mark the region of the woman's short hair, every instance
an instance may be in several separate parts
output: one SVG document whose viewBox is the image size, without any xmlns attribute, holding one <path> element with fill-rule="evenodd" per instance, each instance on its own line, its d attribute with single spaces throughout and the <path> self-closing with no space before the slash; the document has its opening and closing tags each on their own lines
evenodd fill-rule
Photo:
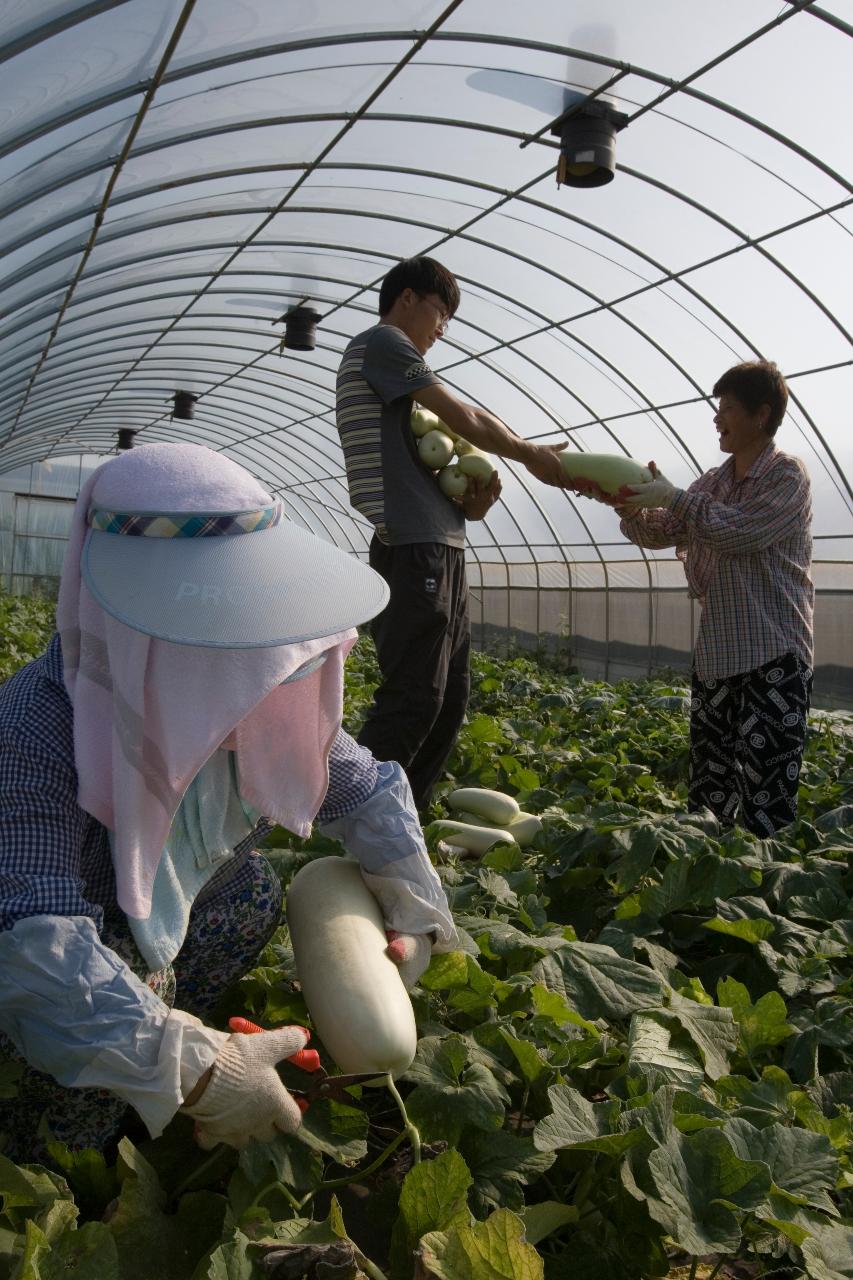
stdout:
<svg viewBox="0 0 853 1280">
<path fill-rule="evenodd" d="M 729 369 L 717 381 L 713 388 L 712 395 L 717 398 L 724 394 L 730 395 L 751 413 L 756 413 L 762 405 L 768 405 L 770 415 L 763 427 L 769 437 L 774 436 L 785 415 L 789 395 L 786 381 L 774 362 L 760 360 L 741 363 Z"/>
<path fill-rule="evenodd" d="M 435 294 L 445 306 L 449 317 L 453 316 L 458 308 L 460 300 L 459 286 L 453 274 L 434 259 L 426 256 L 420 256 L 400 261 L 387 273 L 380 287 L 378 311 L 381 317 L 387 315 L 400 295 L 408 288 L 421 295 Z"/>
</svg>

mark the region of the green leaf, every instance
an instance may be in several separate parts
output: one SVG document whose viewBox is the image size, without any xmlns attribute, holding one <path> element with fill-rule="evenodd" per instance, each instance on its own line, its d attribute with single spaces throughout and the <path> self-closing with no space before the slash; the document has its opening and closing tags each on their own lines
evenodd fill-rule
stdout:
<svg viewBox="0 0 853 1280">
<path fill-rule="evenodd" d="M 668 1009 L 658 1010 L 656 1016 L 661 1021 L 677 1021 L 698 1049 L 708 1077 L 713 1080 L 729 1071 L 729 1056 L 737 1047 L 737 1030 L 730 1010 L 701 1004 L 672 992 Z"/>
<path fill-rule="evenodd" d="M 470 1227 L 458 1227 L 447 1233 L 430 1233 L 421 1240 L 417 1254 L 422 1276 L 445 1280 L 544 1280 L 543 1262 L 533 1246 L 524 1240 L 523 1221 L 509 1210 L 499 1208 L 484 1222 L 479 1222 Z"/>
<path fill-rule="evenodd" d="M 764 1163 L 739 1160 L 719 1128 L 707 1128 L 686 1136 L 675 1130 L 664 1144 L 640 1155 L 633 1153 L 620 1169 L 626 1188 L 636 1199 L 645 1199 L 650 1215 L 662 1225 L 677 1245 L 691 1255 L 703 1255 L 710 1252 L 735 1253 L 740 1246 L 741 1230 L 737 1214 L 762 1206 L 770 1190 L 772 1180 Z"/>
<path fill-rule="evenodd" d="M 519 1038 L 501 1027 L 501 1035 L 518 1063 L 523 1079 L 528 1083 L 532 1084 L 541 1074 L 549 1069 L 548 1064 L 534 1044 L 529 1040 Z"/>
<path fill-rule="evenodd" d="M 123 1280 L 115 1239 L 106 1223 L 95 1221 L 85 1223 L 79 1230 L 69 1230 L 52 1242 L 51 1252 L 41 1261 L 39 1273 L 40 1280 Z"/>
<path fill-rule="evenodd" d="M 262 1187 L 269 1183 L 271 1174 L 292 1191 L 305 1191 L 317 1189 L 323 1177 L 323 1160 L 319 1150 L 308 1145 L 295 1136 L 279 1134 L 271 1143 L 251 1143 L 239 1153 L 239 1167 L 252 1187 Z"/>
<path fill-rule="evenodd" d="M 403 1077 L 417 1085 L 406 1100 L 407 1111 L 427 1142 L 443 1140 L 454 1146 L 466 1126 L 488 1130 L 500 1129 L 509 1096 L 490 1070 L 481 1062 L 470 1061 L 468 1048 L 460 1036 L 452 1035 L 445 1038 L 425 1037 L 419 1040 L 417 1058 Z"/>
<path fill-rule="evenodd" d="M 720 1006 L 730 1008 L 737 1023 L 741 1050 L 750 1058 L 763 1049 L 774 1047 L 794 1033 L 794 1029 L 787 1021 L 787 1009 L 784 1001 L 777 991 L 767 992 L 753 1005 L 746 987 L 733 978 L 728 977 L 717 983 L 717 998 Z"/>
<path fill-rule="evenodd" d="M 363 1158 L 367 1151 L 368 1116 L 353 1101 L 353 1105 L 343 1104 L 331 1099 L 323 1099 L 313 1103 L 304 1114 L 299 1131 L 300 1140 L 315 1151 L 322 1152 L 345 1164 L 354 1162 Z"/>
<path fill-rule="evenodd" d="M 33 1182 L 32 1177 L 0 1153 L 0 1192 L 3 1198 L 3 1210 L 6 1214 L 11 1208 L 36 1206 L 43 1202 Z"/>
<path fill-rule="evenodd" d="M 213 1252 L 203 1268 L 193 1276 L 193 1280 L 257 1280 L 257 1271 L 247 1251 L 251 1241 L 239 1231 L 235 1231 L 232 1239 L 218 1246 Z"/>
<path fill-rule="evenodd" d="M 540 785 L 540 778 L 539 774 L 529 768 L 517 766 L 511 770 L 506 771 L 511 782 L 518 790 L 527 792 L 537 790 Z"/>
<path fill-rule="evenodd" d="M 662 1004 L 665 989 L 660 979 L 647 967 L 618 955 L 612 948 L 586 942 L 568 942 L 536 963 L 531 971 L 534 979 L 575 1006 L 583 1017 L 613 1019 L 630 1017 L 632 1013 Z"/>
<path fill-rule="evenodd" d="M 530 1137 L 519 1136 L 506 1130 L 500 1130 L 493 1133 L 470 1131 L 461 1140 L 460 1149 L 474 1180 L 474 1191 L 480 1202 L 489 1207 L 508 1207 L 520 1211 L 523 1204 L 522 1186 L 534 1182 L 552 1166 L 556 1157 L 552 1152 L 538 1151 Z"/>
<path fill-rule="evenodd" d="M 78 1216 L 78 1208 L 73 1202 L 65 1200 L 56 1200 L 38 1216 L 37 1223 L 52 1246 L 65 1234 L 75 1229 Z"/>
<path fill-rule="evenodd" d="M 795 1116 L 793 1098 L 795 1086 L 785 1071 L 778 1067 L 765 1067 L 760 1081 L 755 1081 L 741 1075 L 719 1077 L 715 1086 L 718 1094 L 724 1103 L 730 1100 L 737 1105 L 737 1114 L 750 1121 L 754 1126 L 762 1127 L 775 1121 L 791 1123 Z"/>
<path fill-rule="evenodd" d="M 497 904 L 513 907 L 517 906 L 517 895 L 510 887 L 505 877 L 490 869 L 481 867 L 476 873 L 476 877 L 480 886 L 484 892 L 494 899 Z"/>
<path fill-rule="evenodd" d="M 531 990 L 531 996 L 534 1008 L 537 1014 L 550 1019 L 559 1027 L 569 1024 L 581 1027 L 597 1039 L 600 1033 L 594 1023 L 584 1018 L 573 1009 L 561 995 L 540 984 L 534 984 Z"/>
<path fill-rule="evenodd" d="M 198 1260 L 219 1240 L 226 1203 L 222 1197 L 205 1191 L 186 1194 L 180 1199 L 177 1214 L 164 1213 L 165 1195 L 153 1169 L 126 1137 L 119 1142 L 118 1170 L 121 1181 L 121 1191 L 115 1211 L 108 1224 L 116 1243 L 122 1280 L 151 1280 L 151 1277 L 190 1274 Z"/>
<path fill-rule="evenodd" d="M 681 1084 L 687 1087 L 701 1083 L 705 1073 L 699 1059 L 685 1047 L 674 1042 L 672 1029 L 657 1019 L 656 1012 L 635 1014 L 631 1021 L 628 1042 L 628 1066 L 641 1069 L 652 1079 L 659 1077 L 664 1081 Z"/>
<path fill-rule="evenodd" d="M 549 1200 L 525 1207 L 521 1212 L 527 1241 L 534 1246 L 549 1235 L 566 1225 L 577 1223 L 579 1215 L 578 1210 L 574 1205 L 568 1205 L 555 1201 Z"/>
<path fill-rule="evenodd" d="M 835 1187 L 839 1169 L 839 1161 L 826 1137 L 800 1128 L 791 1128 L 775 1123 L 758 1130 L 742 1118 L 733 1118 L 725 1124 L 724 1131 L 736 1155 L 745 1160 L 761 1160 L 768 1166 L 774 1186 L 807 1204 L 830 1214 L 838 1214 L 829 1194 Z"/>
<path fill-rule="evenodd" d="M 552 1112 L 536 1124 L 533 1135 L 534 1144 L 539 1151 L 547 1151 L 569 1148 L 601 1152 L 611 1156 L 618 1156 L 643 1139 L 643 1133 L 639 1128 L 626 1132 L 618 1132 L 619 1103 L 613 1102 L 592 1104 L 576 1090 L 567 1085 L 555 1085 L 547 1090 Z"/>
<path fill-rule="evenodd" d="M 747 942 L 756 944 L 771 937 L 775 931 L 775 927 L 772 921 L 765 919 L 751 919 L 741 918 L 732 920 L 724 919 L 718 916 L 702 923 L 704 928 L 734 937 Z"/>
<path fill-rule="evenodd" d="M 419 980 L 421 986 L 426 990 L 442 991 L 466 986 L 468 982 L 468 958 L 463 951 L 453 951 L 448 953 L 434 955 L 427 969 Z"/>
<path fill-rule="evenodd" d="M 72 1152 L 64 1143 L 52 1142 L 47 1145 L 50 1156 L 63 1172 L 73 1192 L 77 1204 L 84 1218 L 100 1217 L 107 1205 L 118 1193 L 119 1187 L 116 1169 L 108 1166 L 101 1152 L 90 1148 Z"/>
<path fill-rule="evenodd" d="M 802 1245 L 802 1251 L 807 1273 L 814 1280 L 849 1280 L 853 1275 L 853 1229 L 849 1226 L 833 1226 L 817 1229 Z"/>
<path fill-rule="evenodd" d="M 473 741 L 482 744 L 499 745 L 506 744 L 509 740 L 501 728 L 497 720 L 492 717 L 477 714 L 466 726 L 466 733 Z"/>
<path fill-rule="evenodd" d="M 45 1235 L 37 1225 L 31 1220 L 27 1220 L 24 1229 L 24 1236 L 23 1249 L 14 1274 L 14 1280 L 41 1280 L 41 1263 L 50 1252 L 50 1244 Z"/>
<path fill-rule="evenodd" d="M 457 1224 L 465 1225 L 471 1220 L 467 1202 L 467 1192 L 473 1180 L 462 1156 L 454 1150 L 448 1150 L 434 1159 L 417 1164 L 407 1173 L 402 1185 L 399 1202 L 399 1216 L 394 1227 L 391 1250 L 392 1276 L 406 1280 L 411 1274 L 411 1255 L 423 1235 L 431 1231 L 442 1231 Z"/>
</svg>

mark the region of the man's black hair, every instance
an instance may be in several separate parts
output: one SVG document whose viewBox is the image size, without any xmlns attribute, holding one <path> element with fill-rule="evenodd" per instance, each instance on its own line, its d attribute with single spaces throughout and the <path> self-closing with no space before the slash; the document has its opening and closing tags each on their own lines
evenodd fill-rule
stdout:
<svg viewBox="0 0 853 1280">
<path fill-rule="evenodd" d="M 396 264 L 383 279 L 380 289 L 378 310 L 381 318 L 388 314 L 399 296 L 408 288 L 421 295 L 434 294 L 440 299 L 448 313 L 448 317 L 452 317 L 458 309 L 460 298 L 459 286 L 453 274 L 435 260 L 425 255 L 404 260 Z"/>
</svg>

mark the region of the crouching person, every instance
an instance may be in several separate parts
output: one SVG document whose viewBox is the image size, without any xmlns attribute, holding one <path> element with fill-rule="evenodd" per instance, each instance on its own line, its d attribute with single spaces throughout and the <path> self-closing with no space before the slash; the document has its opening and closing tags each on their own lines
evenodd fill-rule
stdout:
<svg viewBox="0 0 853 1280">
<path fill-rule="evenodd" d="M 0 693 L 0 1059 L 23 1065 L 18 1096 L 0 1105 L 0 1149 L 15 1162 L 43 1159 L 47 1140 L 109 1151 L 133 1109 L 155 1137 L 182 1106 L 197 1119 L 203 1146 L 222 1140 L 237 1146 L 298 1128 L 301 1112 L 278 1078 L 275 1064 L 303 1047 L 307 1033 L 295 1026 L 254 1036 L 228 1035 L 207 1022 L 223 990 L 253 967 L 281 918 L 281 887 L 256 845 L 276 822 L 305 837 L 315 821 L 343 840 L 380 904 L 392 939 L 388 950 L 410 985 L 424 971 L 432 949 L 448 950 L 456 939 L 447 901 L 426 852 L 407 781 L 397 763 L 379 763 L 341 729 L 344 661 L 359 624 L 383 609 L 388 589 L 373 570 L 284 520 L 281 505 L 245 470 L 220 454 L 195 445 L 155 443 L 110 459 L 89 478 L 77 502 L 59 593 L 56 634 L 43 655 L 14 675 Z"/>
</svg>

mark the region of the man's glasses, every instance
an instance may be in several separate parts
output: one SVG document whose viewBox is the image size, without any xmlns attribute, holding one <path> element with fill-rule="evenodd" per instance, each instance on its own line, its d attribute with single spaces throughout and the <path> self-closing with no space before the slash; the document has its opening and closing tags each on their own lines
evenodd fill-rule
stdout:
<svg viewBox="0 0 853 1280">
<path fill-rule="evenodd" d="M 417 296 L 422 300 L 427 302 L 436 312 L 439 317 L 439 322 L 438 329 L 443 336 L 447 331 L 449 327 L 451 317 L 444 312 L 443 308 L 432 300 L 429 296 L 418 293 Z"/>
</svg>

